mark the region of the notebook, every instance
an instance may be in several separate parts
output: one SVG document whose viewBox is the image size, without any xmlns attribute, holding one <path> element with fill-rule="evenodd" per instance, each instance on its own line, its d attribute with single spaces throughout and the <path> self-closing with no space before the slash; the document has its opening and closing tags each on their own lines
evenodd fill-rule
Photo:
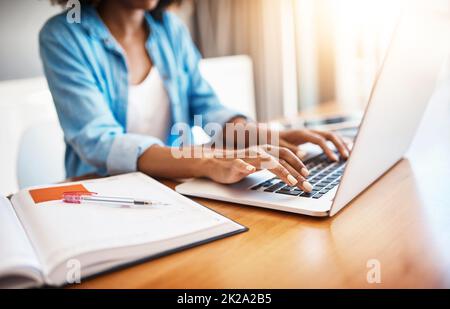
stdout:
<svg viewBox="0 0 450 309">
<path fill-rule="evenodd" d="M 154 258 L 214 240 L 246 231 L 245 227 L 177 193 L 155 180 L 141 173 L 134 173 L 124 175 L 47 187 L 37 187 L 20 191 L 9 199 L 0 196 L 0 288 L 20 288 L 44 286 L 60 286 L 70 283 L 78 282 L 76 277 L 84 278 L 133 263 Z M 74 191 L 93 191 L 100 195 L 139 198 L 163 202 L 164 205 L 133 207 L 112 207 L 107 205 L 94 203 L 68 204 L 61 201 L 61 192 Z"/>
</svg>

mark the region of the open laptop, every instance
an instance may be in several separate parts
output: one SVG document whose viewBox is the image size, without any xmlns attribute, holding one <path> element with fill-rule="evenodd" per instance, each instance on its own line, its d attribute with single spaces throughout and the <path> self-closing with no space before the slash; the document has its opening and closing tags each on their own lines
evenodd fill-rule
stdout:
<svg viewBox="0 0 450 309">
<path fill-rule="evenodd" d="M 186 182 L 176 187 L 177 192 L 186 195 L 207 198 L 273 209 L 314 216 L 333 216 L 401 159 L 412 141 L 428 102 L 434 90 L 438 74 L 448 52 L 449 33 L 448 16 L 428 8 L 409 8 L 402 15 L 394 33 L 392 41 L 376 80 L 349 159 L 347 161 L 329 162 L 323 153 L 314 155 L 304 161 L 310 171 L 309 181 L 313 186 L 312 193 L 306 193 L 295 187 L 290 187 L 281 181 L 268 171 L 260 171 L 233 185 L 221 185 L 205 179 L 198 179 Z"/>
</svg>

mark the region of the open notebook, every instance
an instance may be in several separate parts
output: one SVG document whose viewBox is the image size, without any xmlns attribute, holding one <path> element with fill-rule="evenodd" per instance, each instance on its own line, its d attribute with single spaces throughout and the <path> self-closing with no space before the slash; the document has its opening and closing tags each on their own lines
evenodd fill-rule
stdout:
<svg viewBox="0 0 450 309">
<path fill-rule="evenodd" d="M 246 228 L 199 204 L 177 193 L 141 172 L 77 183 L 63 184 L 53 187 L 82 186 L 87 190 L 106 196 L 132 197 L 159 201 L 168 204 L 135 208 L 117 207 L 91 203 L 79 204 L 67 204 L 59 200 L 51 200 L 45 190 L 27 189 L 13 195 L 11 199 L 0 197 L 0 287 L 32 287 L 46 285 L 61 286 L 74 279 L 73 275 L 79 272 L 83 278 L 127 264 L 156 257 L 247 230 Z"/>
</svg>

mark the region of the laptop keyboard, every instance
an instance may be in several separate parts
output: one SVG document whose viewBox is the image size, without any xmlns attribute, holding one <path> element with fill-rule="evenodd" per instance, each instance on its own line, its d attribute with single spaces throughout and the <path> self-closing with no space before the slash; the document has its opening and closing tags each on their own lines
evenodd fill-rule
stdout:
<svg viewBox="0 0 450 309">
<path fill-rule="evenodd" d="M 342 160 L 338 162 L 335 162 L 328 159 L 324 153 L 320 155 L 312 158 L 305 162 L 305 164 L 310 173 L 307 179 L 313 187 L 312 192 L 305 192 L 297 187 L 293 187 L 288 185 L 276 177 L 263 182 L 252 187 L 251 190 L 261 191 L 279 194 L 309 198 L 319 199 L 339 184 L 341 178 L 345 167 L 346 161 Z"/>
</svg>

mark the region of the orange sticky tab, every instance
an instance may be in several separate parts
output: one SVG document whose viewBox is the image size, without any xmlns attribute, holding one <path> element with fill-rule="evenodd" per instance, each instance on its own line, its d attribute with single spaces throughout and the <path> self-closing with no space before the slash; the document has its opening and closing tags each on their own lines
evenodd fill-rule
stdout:
<svg viewBox="0 0 450 309">
<path fill-rule="evenodd" d="M 36 204 L 49 201 L 60 200 L 62 199 L 63 193 L 68 192 L 76 191 L 77 192 L 83 192 L 90 193 L 82 184 L 74 184 L 76 185 L 58 186 L 60 187 L 43 188 L 30 190 L 29 192 L 33 200 Z"/>
</svg>

